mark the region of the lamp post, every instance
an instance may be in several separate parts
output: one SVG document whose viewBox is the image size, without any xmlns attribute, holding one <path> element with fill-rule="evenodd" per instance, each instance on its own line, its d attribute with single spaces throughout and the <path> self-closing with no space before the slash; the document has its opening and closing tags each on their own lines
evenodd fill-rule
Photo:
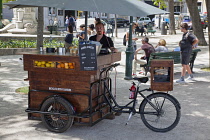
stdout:
<svg viewBox="0 0 210 140">
<path fill-rule="evenodd" d="M 3 12 L 2 0 L 0 0 L 0 21 L 2 18 L 2 10 Z"/>
<path fill-rule="evenodd" d="M 132 45 L 132 28 L 133 18 L 134 17 L 130 16 L 130 20 L 129 31 L 129 36 L 128 45 L 126 49 L 126 65 L 125 74 L 125 78 L 123 79 L 127 80 L 131 80 L 132 78 L 132 64 L 134 52 Z"/>
</svg>

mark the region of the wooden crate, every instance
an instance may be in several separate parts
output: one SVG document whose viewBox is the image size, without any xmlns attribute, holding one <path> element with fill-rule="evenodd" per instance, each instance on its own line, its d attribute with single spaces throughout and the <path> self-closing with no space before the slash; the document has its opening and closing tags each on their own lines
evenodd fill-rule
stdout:
<svg viewBox="0 0 210 140">
<path fill-rule="evenodd" d="M 173 60 L 169 59 L 166 59 L 162 60 L 152 60 L 151 63 L 151 88 L 152 90 L 163 91 L 172 91 L 173 89 L 173 68 L 174 64 Z"/>
</svg>

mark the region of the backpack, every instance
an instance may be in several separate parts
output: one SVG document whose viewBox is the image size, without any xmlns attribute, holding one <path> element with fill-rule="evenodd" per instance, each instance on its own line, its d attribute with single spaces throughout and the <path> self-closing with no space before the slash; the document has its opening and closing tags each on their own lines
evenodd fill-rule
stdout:
<svg viewBox="0 0 210 140">
<path fill-rule="evenodd" d="M 126 33 L 123 38 L 123 45 L 126 46 Z"/>
</svg>

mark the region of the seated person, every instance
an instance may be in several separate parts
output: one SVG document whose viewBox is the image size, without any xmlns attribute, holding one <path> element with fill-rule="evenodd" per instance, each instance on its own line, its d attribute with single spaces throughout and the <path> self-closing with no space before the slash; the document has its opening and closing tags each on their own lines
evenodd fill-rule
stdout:
<svg viewBox="0 0 210 140">
<path fill-rule="evenodd" d="M 164 39 L 160 39 L 157 46 L 155 48 L 155 52 L 168 52 L 168 48 L 166 46 L 166 41 Z"/>
<path fill-rule="evenodd" d="M 180 51 L 180 47 L 176 47 L 173 51 Z"/>
<path fill-rule="evenodd" d="M 142 37 L 144 32 L 145 36 L 146 36 L 147 30 L 147 26 L 144 22 L 140 28 L 140 31 L 139 31 L 141 34 Z"/>
<path fill-rule="evenodd" d="M 140 64 L 145 65 L 143 64 L 147 64 L 151 53 L 153 53 L 155 51 L 153 46 L 149 43 L 149 39 L 148 37 L 144 37 L 143 39 L 142 37 L 142 44 L 143 44 L 140 48 L 135 51 L 133 63 L 133 76 L 137 75 L 136 74 L 136 69 L 137 63 Z M 144 56 L 139 59 L 137 59 L 137 55 L 140 50 L 144 50 L 145 54 Z M 142 73 L 144 72 L 139 72 Z"/>
<path fill-rule="evenodd" d="M 135 34 L 139 34 L 137 33 L 140 32 L 140 27 L 138 26 L 136 26 L 135 30 Z"/>
<path fill-rule="evenodd" d="M 174 49 L 173 51 L 180 51 L 181 50 L 180 45 L 181 45 L 181 41 L 179 41 L 179 46 Z"/>
<path fill-rule="evenodd" d="M 111 38 L 106 36 L 104 33 L 104 24 L 100 22 L 99 22 L 97 23 L 96 23 L 95 27 L 96 31 L 96 35 L 90 37 L 89 40 L 92 41 L 97 41 L 101 43 L 102 45 L 102 49 L 104 49 L 108 52 L 106 53 L 110 52 L 107 50 L 110 49 L 112 53 L 113 52 L 117 52 L 117 50 L 114 46 L 114 44 Z"/>
</svg>

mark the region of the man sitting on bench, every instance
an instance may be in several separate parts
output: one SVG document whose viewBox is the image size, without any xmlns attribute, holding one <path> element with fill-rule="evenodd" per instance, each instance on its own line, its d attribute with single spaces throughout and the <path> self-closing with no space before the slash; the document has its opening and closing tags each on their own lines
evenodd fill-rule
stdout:
<svg viewBox="0 0 210 140">
<path fill-rule="evenodd" d="M 149 38 L 147 37 L 143 37 L 142 40 L 141 39 L 143 45 L 138 49 L 136 50 L 134 54 L 133 67 L 133 76 L 136 76 L 136 69 L 137 63 L 140 64 L 147 64 L 151 53 L 153 53 L 155 51 L 153 46 L 149 43 Z M 142 59 L 137 59 L 137 55 L 140 50 L 144 50 L 145 54 L 146 55 L 140 58 Z M 142 73 L 144 72 L 139 72 Z"/>
<path fill-rule="evenodd" d="M 144 33 L 146 37 L 147 30 L 147 26 L 143 24 L 144 25 L 139 26 L 139 25 L 136 27 L 135 32 L 137 34 L 141 33 L 141 36 L 143 36 L 143 32 Z"/>
</svg>

